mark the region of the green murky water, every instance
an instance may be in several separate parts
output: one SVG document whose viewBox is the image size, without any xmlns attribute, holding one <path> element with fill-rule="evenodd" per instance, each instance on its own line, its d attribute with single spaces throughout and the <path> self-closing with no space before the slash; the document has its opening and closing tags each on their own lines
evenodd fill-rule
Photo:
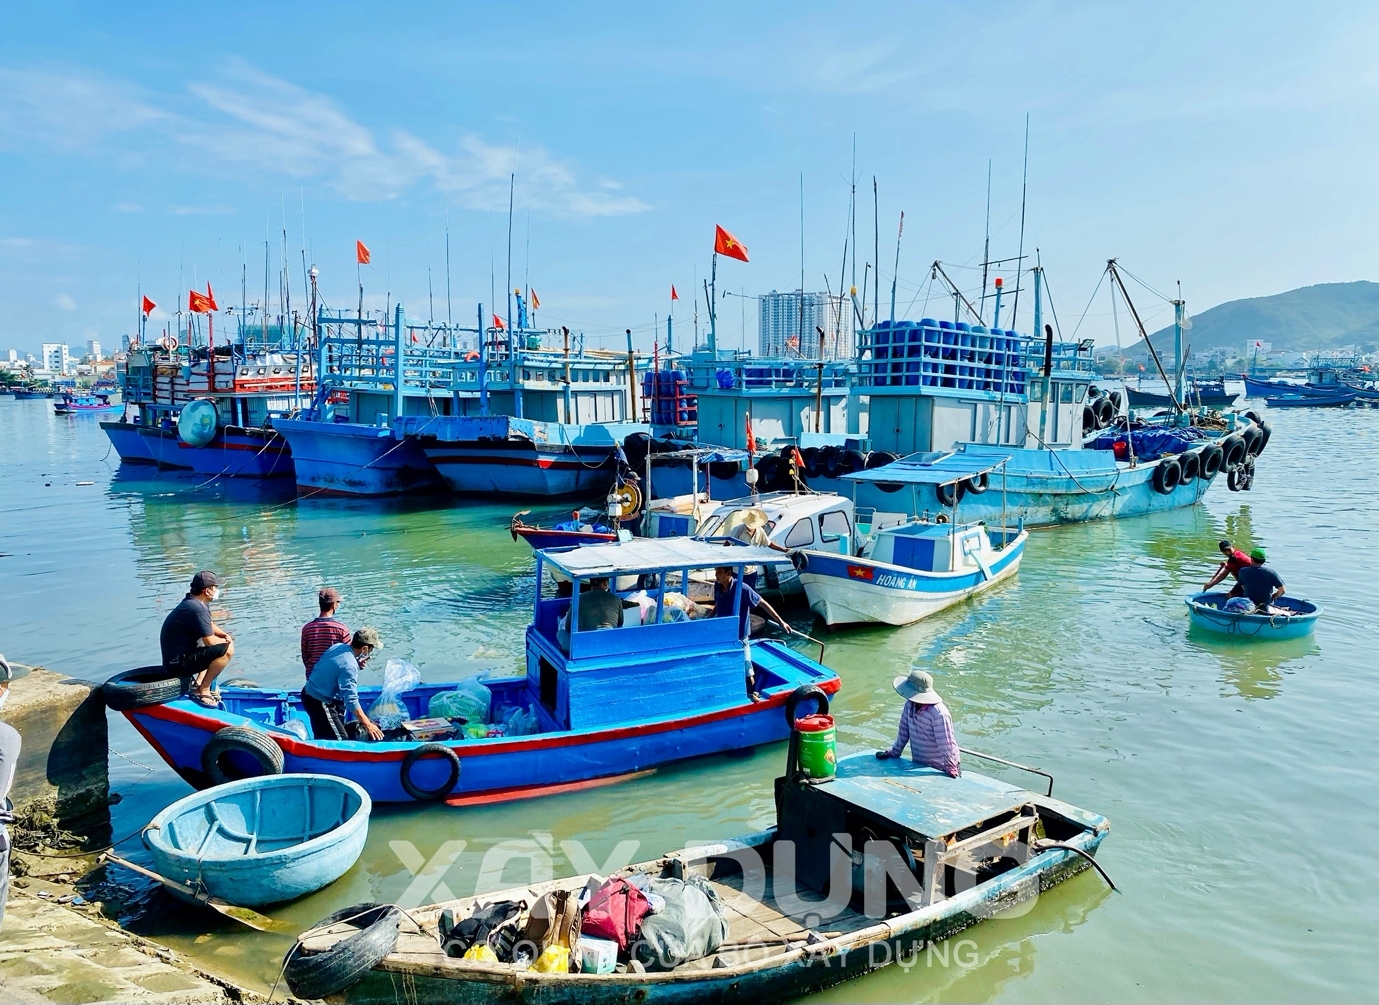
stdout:
<svg viewBox="0 0 1379 1005">
<path fill-rule="evenodd" d="M 1235 496 L 1220 483 L 1191 511 L 1035 533 L 1018 579 L 980 600 L 906 629 L 835 633 L 826 657 L 845 682 L 835 708 L 844 750 L 888 743 L 898 706 L 889 681 L 915 665 L 934 670 L 964 745 L 1043 767 L 1057 776 L 1056 795 L 1109 816 L 1114 828 L 1099 857 L 1125 893 L 1113 895 L 1090 873 L 1045 894 L 1021 917 L 986 922 L 906 972 L 893 968 L 818 996 L 830 1001 L 1121 1000 L 1374 1000 L 1379 997 L 1379 839 L 1379 705 L 1376 701 L 1374 601 L 1376 477 L 1366 459 L 1379 456 L 1379 411 L 1281 412 L 1254 492 Z M 203 485 L 197 478 L 118 469 L 94 420 L 53 416 L 49 404 L 0 400 L 0 647 L 13 658 L 96 679 L 156 658 L 158 624 L 195 569 L 211 566 L 230 577 L 222 597 L 240 651 L 231 674 L 283 686 L 298 679 L 297 632 L 323 582 L 342 588 L 346 621 L 380 627 L 387 655 L 411 657 L 431 680 L 519 664 L 533 565 L 528 549 L 507 536 L 508 506 L 292 501 L 254 486 Z M 541 851 L 556 872 L 644 857 L 697 840 L 723 838 L 771 823 L 771 781 L 784 759 L 783 748 L 701 761 L 593 792 L 476 810 L 377 809 L 361 863 L 329 890 L 274 912 L 300 930 L 332 910 L 363 900 L 427 901 L 527 880 L 530 859 L 499 853 Z M 1221 536 L 1266 547 L 1292 592 L 1325 605 L 1315 640 L 1252 646 L 1189 636 L 1182 597 L 1207 578 Z M 290 940 L 236 930 L 139 887 L 139 928 L 253 986 L 270 986 Z M 120 717 L 112 715 L 112 784 L 125 798 L 114 810 L 116 835 L 129 834 L 187 788 Z"/>
</svg>

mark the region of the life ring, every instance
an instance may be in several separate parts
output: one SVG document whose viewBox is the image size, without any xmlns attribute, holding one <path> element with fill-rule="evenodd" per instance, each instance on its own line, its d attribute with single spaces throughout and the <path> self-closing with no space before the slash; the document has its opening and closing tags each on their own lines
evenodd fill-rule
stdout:
<svg viewBox="0 0 1379 1005">
<path fill-rule="evenodd" d="M 284 752 L 268 734 L 256 728 L 244 726 L 226 726 L 217 731 L 203 749 L 200 757 L 201 767 L 211 784 L 217 785 L 247 777 L 279 775 L 284 771 Z M 243 771 L 247 761 L 259 770 Z"/>
<path fill-rule="evenodd" d="M 827 693 L 817 686 L 812 684 L 807 684 L 796 688 L 787 699 L 785 706 L 785 714 L 787 723 L 793 730 L 794 724 L 798 718 L 797 712 L 804 701 L 812 699 L 817 703 L 817 714 L 823 715 L 829 712 L 829 699 Z"/>
<path fill-rule="evenodd" d="M 1214 443 L 1200 450 L 1199 476 L 1208 482 L 1214 479 L 1220 471 L 1223 465 L 1223 450 L 1219 445 Z"/>
<path fill-rule="evenodd" d="M 293 994 L 300 1000 L 316 1001 L 345 990 L 352 986 L 393 951 L 398 941 L 402 911 L 397 906 L 362 903 L 341 910 L 320 921 L 289 950 L 284 963 L 283 975 Z M 347 921 L 354 930 L 322 950 L 308 950 L 303 947 L 303 940 L 311 933 Z"/>
<path fill-rule="evenodd" d="M 951 482 L 935 486 L 935 491 L 939 504 L 945 507 L 953 506 L 962 499 L 965 494 L 963 482 Z"/>
<path fill-rule="evenodd" d="M 989 485 L 989 472 L 983 472 L 970 476 L 963 484 L 965 491 L 974 494 L 980 494 L 985 492 Z"/>
<path fill-rule="evenodd" d="M 1228 472 L 1239 466 L 1245 459 L 1247 455 L 1247 448 L 1244 440 L 1240 435 L 1233 434 L 1224 438 L 1220 445 L 1223 452 L 1223 465 Z"/>
<path fill-rule="evenodd" d="M 1166 458 L 1160 460 L 1156 466 L 1153 476 L 1153 488 L 1161 494 L 1166 495 L 1171 494 L 1181 481 L 1181 468 L 1176 458 Z"/>
<path fill-rule="evenodd" d="M 471 350 L 464 355 L 464 361 L 469 362 L 473 362 L 479 360 L 479 352 Z"/>
<path fill-rule="evenodd" d="M 409 796 L 418 801 L 435 801 L 443 798 L 451 792 L 459 779 L 461 771 L 461 763 L 457 754 L 448 746 L 438 743 L 422 743 L 407 753 L 402 762 L 400 770 L 401 784 Z M 443 785 L 430 789 L 421 788 L 410 777 L 415 764 L 425 756 L 437 754 L 449 762 L 449 773 Z"/>
<path fill-rule="evenodd" d="M 1180 455 L 1178 459 L 1180 470 L 1180 485 L 1190 485 L 1201 474 L 1201 459 L 1199 453 L 1195 451 L 1189 451 Z"/>
<path fill-rule="evenodd" d="M 865 466 L 867 470 L 884 466 L 898 459 L 898 455 L 888 451 L 882 450 L 873 450 L 867 456 Z"/>
</svg>

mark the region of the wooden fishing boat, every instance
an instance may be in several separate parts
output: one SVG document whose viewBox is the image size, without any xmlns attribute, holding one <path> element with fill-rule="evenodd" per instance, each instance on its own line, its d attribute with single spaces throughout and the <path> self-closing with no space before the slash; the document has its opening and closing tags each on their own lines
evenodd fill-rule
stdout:
<svg viewBox="0 0 1379 1005">
<path fill-rule="evenodd" d="M 812 610 L 830 626 L 859 623 L 910 624 L 952 606 L 1016 574 L 1029 533 L 1020 528 L 989 528 L 982 522 L 958 523 L 957 514 L 961 499 L 960 484 L 983 492 L 1005 465 L 1004 458 L 965 458 L 967 466 L 895 466 L 900 484 L 931 485 L 951 500 L 952 518 L 945 513 L 934 519 L 926 514 L 874 529 L 855 554 L 808 550 L 795 554 L 795 565 Z"/>
<path fill-rule="evenodd" d="M 1284 596 L 1275 601 L 1272 607 L 1287 613 L 1262 614 L 1228 611 L 1225 608 L 1230 596 L 1222 592 L 1197 593 L 1185 600 L 1189 609 L 1191 626 L 1206 631 L 1235 637 L 1268 640 L 1294 639 L 1311 634 L 1322 611 L 1320 606 L 1305 600 Z"/>
<path fill-rule="evenodd" d="M 347 872 L 357 862 L 366 841 L 372 801 L 359 784 L 327 775 L 293 774 L 242 779 L 192 794 L 163 809 L 143 830 L 143 841 L 155 860 L 157 872 L 187 887 L 243 906 L 256 906 L 292 900 L 325 887 Z"/>
<path fill-rule="evenodd" d="M 58 400 L 54 402 L 54 413 L 59 414 L 73 414 L 85 412 L 107 412 L 122 409 L 122 404 L 111 402 L 109 394 L 73 395 L 69 393 L 63 393 Z"/>
<path fill-rule="evenodd" d="M 617 873 L 685 881 L 711 890 L 726 934 L 704 957 L 679 962 L 642 937 L 628 951 L 640 964 L 620 963 L 612 973 L 542 973 L 511 963 L 457 959 L 443 953 L 438 932 L 443 911 L 461 920 L 482 904 L 503 901 L 534 903 L 547 892 L 564 889 L 575 894 L 603 877 L 585 875 L 443 903 L 407 913 L 416 923 L 371 958 L 378 962 L 341 996 L 346 1002 L 395 1004 L 401 986 L 411 1001 L 531 1003 L 561 1001 L 614 1005 L 650 1002 L 750 1002 L 754 1005 L 791 1000 L 898 961 L 915 960 L 925 951 L 947 953 L 942 939 L 1023 902 L 1089 866 L 1110 828 L 1106 818 L 1055 799 L 1049 793 L 1030 791 L 971 771 L 955 779 L 928 767 L 864 752 L 839 759 L 836 779 L 814 785 L 788 770 L 776 783 L 777 826 L 730 841 L 676 851 Z M 334 923 L 305 934 L 292 952 L 326 962 L 338 942 L 359 930 Z"/>
<path fill-rule="evenodd" d="M 150 682 L 148 668 L 138 683 L 104 685 L 106 700 L 123 713 L 166 761 L 193 785 L 203 786 L 226 775 L 313 772 L 347 778 L 361 785 L 375 802 L 444 800 L 455 806 L 510 800 L 616 782 L 668 763 L 785 740 L 789 730 L 780 713 L 795 688 L 812 683 L 832 694 L 841 684 L 834 671 L 779 641 L 758 641 L 746 646 L 740 633 L 741 591 L 735 589 L 730 616 L 687 619 L 678 599 L 693 572 L 725 565 L 737 569 L 780 559 L 779 552 L 677 538 L 655 541 L 643 539 L 537 553 L 533 620 L 526 631 L 526 674 L 482 677 L 489 713 L 482 724 L 460 722 L 451 729 L 407 726 L 439 716 L 431 701 L 457 684 L 422 684 L 395 697 L 407 715 L 399 731 L 379 742 L 313 738 L 295 690 L 224 686 L 222 708 L 210 709 L 178 696 L 178 682 Z M 626 580 L 642 589 L 624 589 L 624 627 L 578 630 L 581 595 L 593 579 Z M 361 704 L 368 710 L 381 694 L 378 687 L 360 687 Z M 755 676 L 755 695 L 743 677 L 748 658 Z M 547 568 L 564 583 L 553 587 Z"/>
<path fill-rule="evenodd" d="M 1240 394 L 1226 390 L 1223 382 L 1192 383 L 1185 391 L 1186 401 L 1178 403 L 1188 407 L 1200 405 L 1201 407 L 1222 409 L 1232 406 Z M 1127 404 L 1134 408 L 1165 408 L 1172 407 L 1174 403 L 1172 395 L 1166 392 L 1154 392 L 1126 385 Z"/>
<path fill-rule="evenodd" d="M 571 520 L 561 522 L 552 527 L 544 527 L 527 523 L 522 519 L 532 511 L 521 510 L 511 518 L 509 529 L 514 541 L 521 539 L 525 541 L 535 550 L 550 548 L 564 548 L 582 545 L 614 542 L 620 540 L 620 533 L 601 511 L 589 509 L 571 511 Z M 622 532 L 621 537 L 630 537 L 630 533 Z"/>
<path fill-rule="evenodd" d="M 1307 407 L 1343 407 L 1352 403 L 1358 396 L 1357 392 L 1349 390 L 1348 391 L 1328 393 L 1313 391 L 1307 393 L 1287 392 L 1272 392 L 1263 396 L 1265 401 L 1270 408 Z"/>
</svg>

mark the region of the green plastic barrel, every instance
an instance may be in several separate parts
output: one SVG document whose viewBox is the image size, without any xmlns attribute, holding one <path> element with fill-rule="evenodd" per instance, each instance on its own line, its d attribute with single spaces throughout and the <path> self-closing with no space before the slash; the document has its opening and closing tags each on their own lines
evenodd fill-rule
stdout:
<svg viewBox="0 0 1379 1005">
<path fill-rule="evenodd" d="M 833 717 L 829 715 L 815 714 L 796 720 L 794 726 L 799 735 L 799 767 L 804 777 L 815 779 L 833 778 L 836 773 L 836 731 Z"/>
</svg>

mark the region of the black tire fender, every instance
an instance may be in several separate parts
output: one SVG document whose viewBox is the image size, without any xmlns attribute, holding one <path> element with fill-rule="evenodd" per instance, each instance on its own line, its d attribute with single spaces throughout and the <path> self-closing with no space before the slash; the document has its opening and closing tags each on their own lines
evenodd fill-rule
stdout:
<svg viewBox="0 0 1379 1005">
<path fill-rule="evenodd" d="M 284 965 L 284 976 L 295 997 L 305 1000 L 319 1000 L 351 987 L 393 951 L 398 941 L 401 910 L 393 905 L 363 903 L 341 910 L 318 922 L 313 931 L 349 920 L 358 930 L 324 949 L 312 952 L 304 951 L 300 938 L 288 953 Z"/>
<path fill-rule="evenodd" d="M 865 457 L 860 451 L 854 450 L 846 450 L 841 453 L 840 462 L 843 472 L 850 473 L 864 470 L 865 466 Z"/>
<path fill-rule="evenodd" d="M 787 699 L 785 706 L 786 723 L 793 729 L 800 706 L 807 700 L 813 699 L 818 706 L 817 714 L 827 714 L 829 710 L 829 699 L 827 693 L 816 685 L 806 684 L 795 689 Z"/>
<path fill-rule="evenodd" d="M 1152 480 L 1154 489 L 1161 494 L 1166 495 L 1170 494 L 1181 483 L 1181 468 L 1176 458 L 1166 458 L 1160 460 L 1156 465 Z"/>
<path fill-rule="evenodd" d="M 1180 468 L 1180 485 L 1188 485 L 1197 479 L 1201 471 L 1201 459 L 1199 453 L 1195 451 L 1189 451 L 1180 455 L 1178 461 Z"/>
<path fill-rule="evenodd" d="M 816 447 L 808 447 L 803 450 L 801 455 L 804 463 L 804 474 L 809 477 L 818 477 L 822 472 L 820 453 L 820 449 Z"/>
<path fill-rule="evenodd" d="M 254 761 L 260 769 L 256 774 L 263 776 L 283 774 L 284 762 L 283 751 L 268 734 L 251 726 L 225 726 L 217 731 L 203 749 L 201 755 L 201 767 L 212 785 L 254 776 L 237 773 L 227 757 L 233 755 L 246 757 Z"/>
<path fill-rule="evenodd" d="M 1207 481 L 1213 480 L 1219 473 L 1223 465 L 1223 450 L 1218 444 L 1212 444 L 1200 450 L 1199 476 Z"/>
<path fill-rule="evenodd" d="M 803 551 L 798 551 L 791 554 L 791 562 L 794 568 L 799 572 L 807 571 L 808 565 L 808 556 Z"/>
<path fill-rule="evenodd" d="M 1082 429 L 1084 434 L 1090 433 L 1099 427 L 1096 410 L 1089 404 L 1084 406 L 1082 421 Z"/>
<path fill-rule="evenodd" d="M 191 688 L 191 676 L 178 676 L 160 664 L 136 668 L 117 673 L 101 686 L 101 696 L 108 708 L 121 712 L 162 704 L 178 699 Z"/>
<path fill-rule="evenodd" d="M 979 474 L 971 476 L 962 484 L 967 493 L 980 494 L 986 491 L 989 485 L 989 472 L 982 472 Z"/>
<path fill-rule="evenodd" d="M 945 507 L 950 507 L 961 501 L 965 493 L 964 485 L 960 482 L 935 485 L 935 493 L 939 504 Z"/>
<path fill-rule="evenodd" d="M 1094 404 L 1098 426 L 1103 428 L 1111 423 L 1115 416 L 1116 412 L 1116 407 L 1111 401 L 1109 397 L 1102 397 Z"/>
<path fill-rule="evenodd" d="M 898 455 L 888 451 L 880 450 L 876 450 L 869 453 L 866 460 L 865 466 L 868 470 L 884 466 L 898 459 Z"/>
<path fill-rule="evenodd" d="M 1260 427 L 1262 434 L 1262 438 L 1256 453 L 1261 453 L 1269 443 L 1272 433 L 1272 426 L 1267 422 L 1261 422 Z"/>
<path fill-rule="evenodd" d="M 1264 435 L 1262 427 L 1257 424 L 1247 431 L 1246 437 L 1246 452 L 1248 458 L 1254 458 L 1262 451 L 1263 447 Z"/>
<path fill-rule="evenodd" d="M 402 762 L 400 770 L 401 783 L 405 791 L 414 799 L 420 801 L 434 801 L 448 796 L 458 782 L 461 772 L 461 762 L 457 754 L 449 747 L 440 743 L 422 743 L 407 753 Z M 424 757 L 437 753 L 450 762 L 450 770 L 447 780 L 444 784 L 433 789 L 424 789 L 414 783 L 411 778 L 411 773 L 416 763 Z"/>
<path fill-rule="evenodd" d="M 1245 442 L 1241 436 L 1233 434 L 1224 438 L 1220 445 L 1223 452 L 1223 467 L 1229 471 L 1234 469 L 1242 463 L 1247 455 Z"/>
<path fill-rule="evenodd" d="M 764 492 L 773 490 L 780 473 L 780 459 L 775 455 L 767 455 L 757 463 L 758 479 L 757 491 Z"/>
<path fill-rule="evenodd" d="M 822 454 L 822 466 L 825 474 L 833 479 L 843 472 L 841 453 L 836 447 L 830 446 L 823 449 Z"/>
</svg>

